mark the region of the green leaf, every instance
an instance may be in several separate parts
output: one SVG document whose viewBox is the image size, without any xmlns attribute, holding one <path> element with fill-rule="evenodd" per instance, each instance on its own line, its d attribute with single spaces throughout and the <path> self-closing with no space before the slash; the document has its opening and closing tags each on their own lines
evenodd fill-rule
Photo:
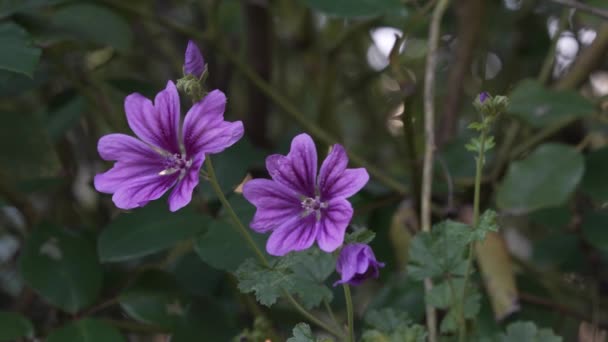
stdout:
<svg viewBox="0 0 608 342">
<path fill-rule="evenodd" d="M 485 237 L 488 232 L 497 232 L 499 228 L 497 222 L 497 213 L 492 210 L 486 210 L 480 217 L 478 226 L 471 230 L 470 237 L 469 241 L 484 241 Z"/>
<path fill-rule="evenodd" d="M 107 8 L 97 5 L 85 3 L 76 3 L 64 6 L 55 11 L 51 17 L 53 25 L 63 30 L 77 38 L 82 38 L 101 45 L 109 45 L 121 51 L 127 51 L 131 45 L 133 36 L 128 22 L 123 18 Z"/>
<path fill-rule="evenodd" d="M 136 280 L 132 286 L 119 295 L 119 300 L 120 306 L 126 311 L 128 315 L 139 322 L 156 325 L 169 330 L 173 330 L 179 320 L 183 317 L 186 310 L 186 302 L 179 291 L 176 281 L 170 274 L 155 270 L 150 270 L 140 275 Z"/>
<path fill-rule="evenodd" d="M 523 341 L 546 342 L 561 342 L 562 338 L 553 334 L 553 332 L 549 329 L 538 329 L 534 323 L 530 322 L 516 322 L 509 325 L 506 330 L 506 334 L 501 335 L 498 340 L 502 342 L 519 342 Z"/>
<path fill-rule="evenodd" d="M 80 96 L 75 96 L 48 115 L 46 126 L 49 135 L 54 142 L 57 142 L 65 133 L 67 131 L 77 123 L 81 115 L 85 110 L 86 102 L 84 98 Z"/>
<path fill-rule="evenodd" d="M 298 323 L 294 328 L 292 331 L 293 337 L 291 337 L 286 341 L 289 342 L 315 342 L 316 340 L 313 334 L 309 325 L 305 323 Z"/>
<path fill-rule="evenodd" d="M 352 17 L 373 16 L 402 11 L 406 10 L 398 0 L 323 0 L 301 0 L 308 6 L 313 9 L 332 16 L 341 17 Z"/>
<path fill-rule="evenodd" d="M 553 90 L 545 88 L 537 81 L 529 80 L 525 80 L 520 82 L 510 96 L 510 105 L 507 112 L 517 115 L 535 127 L 540 128 L 563 120 L 591 115 L 595 111 L 595 107 L 593 103 L 580 95 L 578 92 L 569 90 Z"/>
<path fill-rule="evenodd" d="M 386 308 L 379 310 L 372 310 L 367 313 L 364 318 L 365 323 L 370 327 L 383 332 L 390 333 L 397 330 L 401 325 L 406 325 L 412 323 L 407 313 L 402 311 L 398 311 L 391 308 Z"/>
<path fill-rule="evenodd" d="M 582 228 L 583 235 L 586 241 L 596 248 L 608 254 L 608 213 L 602 212 L 593 212 L 585 215 L 583 219 Z"/>
<path fill-rule="evenodd" d="M 367 244 L 371 243 L 374 239 L 376 235 L 374 231 L 364 228 L 360 228 L 362 229 L 357 229 L 350 233 L 345 236 L 344 244 L 356 243 L 360 243 Z"/>
<path fill-rule="evenodd" d="M 15 23 L 10 22 L 0 23 L 0 45 L 5 53 L 0 54 L 0 69 L 22 74 L 32 77 L 37 66 L 41 52 L 39 48 L 33 46 L 30 38 L 27 32 Z"/>
<path fill-rule="evenodd" d="M 210 218 L 197 214 L 190 208 L 186 208 L 174 213 L 169 212 L 167 205 L 164 201 L 156 201 L 144 207 L 129 213 L 124 213 L 105 227 L 101 233 L 98 240 L 99 255 L 102 262 L 115 262 L 124 261 L 148 255 L 168 248 L 183 240 L 189 239 L 203 232 L 209 224 Z"/>
<path fill-rule="evenodd" d="M 583 157 L 575 148 L 560 144 L 543 144 L 534 151 L 524 160 L 513 162 L 510 166 L 504 179 L 498 189 L 497 198 L 497 203 L 500 208 L 517 213 L 532 211 L 543 208 L 559 206 L 565 203 L 576 188 L 583 176 L 584 168 Z"/>
<path fill-rule="evenodd" d="M 464 224 L 448 220 L 440 223 L 434 226 L 431 233 L 418 233 L 413 239 L 410 247 L 409 256 L 408 275 L 414 279 L 421 280 L 428 277 L 444 276 L 449 274 L 456 275 L 462 275 L 466 266 L 466 261 L 464 257 L 464 253 L 470 237 L 470 228 Z"/>
<path fill-rule="evenodd" d="M 231 338 L 238 333 L 235 318 L 237 317 L 231 309 L 223 306 L 213 301 L 206 301 L 203 303 L 196 302 L 188 308 L 183 318 L 177 322 L 174 334 L 171 337 L 171 342 L 215 341 L 231 341 Z"/>
<path fill-rule="evenodd" d="M 46 7 L 67 1 L 65 0 L 9 0 L 0 1 L 0 18 L 6 17 L 16 13 L 27 12 L 42 7 Z"/>
<path fill-rule="evenodd" d="M 330 275 L 334 272 L 336 265 L 337 257 L 332 254 L 323 252 L 316 246 L 305 251 L 297 252 L 291 252 L 283 259 L 283 263 L 293 272 L 294 286 L 292 290 L 302 301 L 302 303 L 308 310 L 319 306 L 324 299 L 331 303 L 333 296 L 332 292 L 324 283 Z"/>
<path fill-rule="evenodd" d="M 200 258 L 212 267 L 222 270 L 233 272 L 248 258 L 252 258 L 256 256 L 242 236 L 233 225 L 231 218 L 227 214 L 223 207 L 221 217 L 211 223 L 207 232 L 197 238 L 195 245 L 195 249 Z M 234 195 L 229 201 L 239 218 L 248 230 L 248 226 L 254 214 L 255 208 L 240 195 Z M 264 251 L 267 236 L 249 230 L 249 232 L 260 250 Z M 228 249 L 232 253 L 225 253 Z"/>
<path fill-rule="evenodd" d="M 282 294 L 284 290 L 290 292 L 294 289 L 295 281 L 293 273 L 282 264 L 281 259 L 271 268 L 267 268 L 260 265 L 252 259 L 248 259 L 237 269 L 236 274 L 238 281 L 238 287 L 241 292 L 246 293 L 254 293 L 258 302 L 269 307 L 273 305 Z"/>
<path fill-rule="evenodd" d="M 104 321 L 88 318 L 87 318 L 74 322 L 72 322 L 58 329 L 51 332 L 48 337 L 47 342 L 106 342 L 110 341 L 115 342 L 126 342 L 125 338 L 113 327 Z"/>
<path fill-rule="evenodd" d="M 608 173 L 608 147 L 604 147 L 588 154 L 585 159 L 585 171 L 581 185 L 582 192 L 584 192 L 596 201 L 604 202 L 608 201 L 608 182 L 605 181 L 605 178 Z"/>
<path fill-rule="evenodd" d="M 215 269 L 203 262 L 195 252 L 190 252 L 180 258 L 175 265 L 173 272 L 181 289 L 191 294 L 199 296 L 206 296 L 213 297 L 215 292 L 221 287 L 224 277 L 224 273 Z"/>
<path fill-rule="evenodd" d="M 34 335 L 34 328 L 31 322 L 20 314 L 13 312 L 6 312 L 0 311 L 0 327 L 2 327 L 0 330 L 0 342 L 5 342 L 14 341 L 20 338 L 25 337 L 32 338 Z"/>
<path fill-rule="evenodd" d="M 93 303 L 101 288 L 102 282 L 102 270 L 98 262 L 95 251 L 95 246 L 89 241 L 72 233 L 50 225 L 41 225 L 36 228 L 26 242 L 20 261 L 20 271 L 25 282 L 48 302 L 70 313 L 75 313 L 79 310 Z"/>
</svg>

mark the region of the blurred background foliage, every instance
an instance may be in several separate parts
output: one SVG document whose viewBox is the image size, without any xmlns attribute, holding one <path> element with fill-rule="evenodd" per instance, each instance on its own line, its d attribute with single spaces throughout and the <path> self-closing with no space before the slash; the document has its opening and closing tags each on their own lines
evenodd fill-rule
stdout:
<svg viewBox="0 0 608 342">
<path fill-rule="evenodd" d="M 253 296 L 239 293 L 233 272 L 251 254 L 230 226 L 208 184 L 201 184 L 191 206 L 171 215 L 162 200 L 131 212 L 119 212 L 108 197 L 94 192 L 91 177 L 108 168 L 95 151 L 98 137 L 111 132 L 129 133 L 123 109 L 124 96 L 137 91 L 151 98 L 169 80 L 179 79 L 188 38 L 199 44 L 211 71 L 208 85 L 228 93 L 227 119 L 245 121 L 246 138 L 214 159 L 223 189 L 247 223 L 254 209 L 233 191 L 247 174 L 265 178 L 264 155 L 287 152 L 290 139 L 303 130 L 315 136 L 320 152 L 337 141 L 348 147 L 352 163 L 367 167 L 373 180 L 354 200 L 354 226 L 364 226 L 378 234 L 372 245 L 379 259 L 387 263 L 379 280 L 355 289 L 356 317 L 360 322 L 371 310 L 389 308 L 407 313 L 411 322 L 424 322 L 424 296 L 421 285 L 405 273 L 410 239 L 417 232 L 422 149 L 424 149 L 422 90 L 432 0 L 216 0 L 132 1 L 0 0 L 0 324 L 0 340 L 9 341 L 152 341 L 228 341 L 245 335 L 250 341 L 285 340 L 300 317 L 281 300 L 270 310 L 256 303 Z M 513 321 L 533 321 L 571 341 L 605 341 L 605 332 L 593 338 L 594 331 L 608 328 L 608 214 L 605 208 L 608 198 L 608 6 L 604 0 L 584 1 L 600 12 L 588 13 L 553 0 L 454 0 L 443 21 L 436 74 L 437 150 L 433 197 L 433 218 L 470 221 L 475 163 L 463 144 L 472 136 L 465 126 L 477 117 L 471 103 L 481 90 L 510 96 L 511 104 L 494 128 L 497 146 L 488 156 L 483 183 L 482 208 L 496 208 L 502 231 L 476 247 L 480 288 L 485 294 L 475 328 L 478 336 L 493 336 Z M 344 302 L 339 292 L 326 296 L 342 318 Z M 537 336 L 536 328 L 519 324 L 508 341 L 519 341 L 517 331 Z M 327 317 L 322 306 L 313 312 L 320 317 Z"/>
</svg>

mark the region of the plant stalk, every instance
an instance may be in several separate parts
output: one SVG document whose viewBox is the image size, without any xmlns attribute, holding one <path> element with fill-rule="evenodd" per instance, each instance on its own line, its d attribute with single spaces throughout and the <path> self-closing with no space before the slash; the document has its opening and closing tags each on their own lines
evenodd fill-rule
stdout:
<svg viewBox="0 0 608 342">
<path fill-rule="evenodd" d="M 348 322 L 348 341 L 351 342 L 355 342 L 354 331 L 354 320 L 353 305 L 351 293 L 350 288 L 348 284 L 343 284 L 344 293 L 346 302 Z"/>
</svg>

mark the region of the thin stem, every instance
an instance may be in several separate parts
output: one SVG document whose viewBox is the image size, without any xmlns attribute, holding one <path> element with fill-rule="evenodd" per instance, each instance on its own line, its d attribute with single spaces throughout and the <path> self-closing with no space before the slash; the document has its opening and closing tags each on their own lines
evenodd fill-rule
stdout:
<svg viewBox="0 0 608 342">
<path fill-rule="evenodd" d="M 591 6 L 584 3 L 579 2 L 571 0 L 549 0 L 552 2 L 565 6 L 575 8 L 580 10 L 605 19 L 608 19 L 608 11 L 601 8 Z"/>
<path fill-rule="evenodd" d="M 340 324 L 336 318 L 332 308 L 326 298 L 324 298 L 323 301 L 323 303 L 328 314 L 333 323 L 338 327 L 340 326 Z"/>
<path fill-rule="evenodd" d="M 429 51 L 427 55 L 425 74 L 424 91 L 425 133 L 426 138 L 423 169 L 423 182 L 421 192 L 421 212 L 422 230 L 428 233 L 431 229 L 431 200 L 433 168 L 435 144 L 434 128 L 434 101 L 435 71 L 437 63 L 437 53 L 439 41 L 441 20 L 449 4 L 449 0 L 439 0 L 433 12 L 429 34 Z M 436 323 L 437 321 L 435 309 L 427 303 L 426 308 L 426 318 L 429 336 L 429 342 L 435 342 L 437 339 Z M 432 288 L 432 280 L 428 278 L 424 281 L 427 294 Z"/>
<path fill-rule="evenodd" d="M 480 146 L 476 162 L 476 170 L 474 196 L 473 228 L 477 228 L 479 220 L 480 200 L 481 181 L 485 155 L 485 147 L 487 128 L 485 128 L 481 131 L 480 140 Z M 474 253 L 474 242 L 471 242 L 469 246 L 466 268 L 464 276 L 462 295 L 459 308 L 459 342 L 465 342 L 467 333 L 466 324 L 466 320 L 464 314 L 464 308 L 467 292 L 467 285 L 471 271 Z"/>
<path fill-rule="evenodd" d="M 260 262 L 266 267 L 270 268 L 271 266 L 267 258 L 259 248 L 251 236 L 226 198 L 217 180 L 216 174 L 211 160 L 210 156 L 206 156 L 205 160 L 207 171 L 208 179 L 220 201 L 228 213 L 234 225 L 245 240 Z M 343 334 L 315 317 L 298 303 L 292 295 L 283 289 L 283 294 L 297 311 L 313 323 L 338 337 L 344 336 Z"/>
<path fill-rule="evenodd" d="M 353 305 L 351 293 L 350 288 L 348 284 L 343 284 L 344 293 L 346 302 L 347 313 L 348 321 L 348 341 L 351 342 L 355 342 L 354 333 L 354 322 Z"/>
</svg>

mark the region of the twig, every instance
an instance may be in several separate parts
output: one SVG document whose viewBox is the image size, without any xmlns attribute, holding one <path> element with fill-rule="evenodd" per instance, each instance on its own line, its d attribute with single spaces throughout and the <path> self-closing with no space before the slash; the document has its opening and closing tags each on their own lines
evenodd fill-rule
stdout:
<svg viewBox="0 0 608 342">
<path fill-rule="evenodd" d="M 435 72 L 437 61 L 437 53 L 439 40 L 441 20 L 449 4 L 449 0 L 439 0 L 433 12 L 429 34 L 429 50 L 427 56 L 425 73 L 424 94 L 425 132 L 426 137 L 423 170 L 423 178 L 421 202 L 421 212 L 422 230 L 429 233 L 431 229 L 431 201 L 434 153 L 435 148 L 434 119 L 434 98 Z M 437 339 L 436 325 L 437 321 L 435 309 L 427 303 L 426 310 L 427 325 L 429 334 L 429 342 L 435 342 Z M 428 277 L 424 282 L 427 294 L 432 288 L 432 280 Z"/>
<path fill-rule="evenodd" d="M 606 19 L 608 19 L 608 10 L 606 10 L 588 5 L 584 3 L 579 2 L 572 0 L 550 0 L 550 1 L 561 5 L 578 9 L 582 11 L 587 12 L 596 16 Z"/>
</svg>

